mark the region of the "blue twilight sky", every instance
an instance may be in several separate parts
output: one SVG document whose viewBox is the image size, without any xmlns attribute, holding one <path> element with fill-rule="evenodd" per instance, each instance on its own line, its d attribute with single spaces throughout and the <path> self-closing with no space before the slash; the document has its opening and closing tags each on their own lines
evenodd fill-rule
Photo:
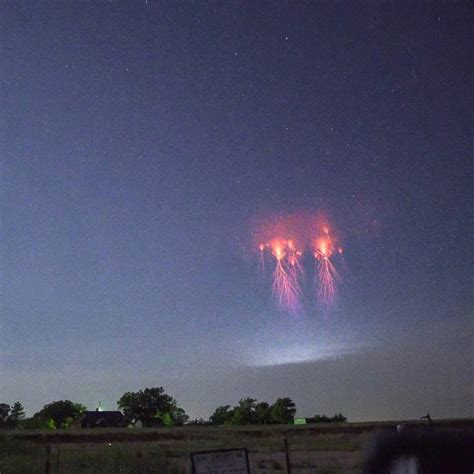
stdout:
<svg viewBox="0 0 474 474">
<path fill-rule="evenodd" d="M 469 155 L 472 149 L 472 39 L 469 2 L 315 2 L 169 1 L 128 2 L 2 2 L 0 9 L 1 300 L 0 327 L 0 402 L 22 401 L 30 415 L 52 400 L 68 398 L 94 408 L 98 401 L 111 410 L 123 392 L 161 384 L 192 417 L 207 417 L 215 407 L 249 396 L 271 401 L 280 396 L 292 396 L 301 416 L 341 411 L 352 420 L 418 417 L 430 410 L 434 417 L 472 416 L 474 338 L 472 319 Z M 308 257 L 304 312 L 294 317 L 275 308 L 268 279 L 259 275 L 251 243 L 255 222 L 269 214 L 324 211 L 342 236 L 347 266 L 338 303 L 331 311 L 321 312 L 310 299 L 313 264 Z"/>
</svg>

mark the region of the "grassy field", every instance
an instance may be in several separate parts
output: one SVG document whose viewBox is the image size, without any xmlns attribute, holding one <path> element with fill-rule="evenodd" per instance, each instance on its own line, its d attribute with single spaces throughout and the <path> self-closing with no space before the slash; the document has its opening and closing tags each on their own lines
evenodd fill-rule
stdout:
<svg viewBox="0 0 474 474">
<path fill-rule="evenodd" d="M 383 431 L 394 431 L 400 422 L 373 423 L 316 424 L 296 426 L 284 425 L 228 427 L 192 427 L 149 429 L 107 429 L 52 431 L 0 431 L 0 474 L 32 474 L 36 473 L 63 474 L 152 473 L 187 474 L 191 472 L 190 453 L 202 451 L 235 448 L 246 448 L 249 453 L 252 474 L 286 473 L 287 469 L 286 446 L 288 451 L 292 474 L 335 473 L 361 473 L 364 449 L 370 444 L 374 434 Z M 474 420 L 445 420 L 435 422 L 435 430 L 468 430 L 474 432 Z M 426 429 L 426 423 L 414 422 L 402 422 L 414 429 Z"/>
</svg>

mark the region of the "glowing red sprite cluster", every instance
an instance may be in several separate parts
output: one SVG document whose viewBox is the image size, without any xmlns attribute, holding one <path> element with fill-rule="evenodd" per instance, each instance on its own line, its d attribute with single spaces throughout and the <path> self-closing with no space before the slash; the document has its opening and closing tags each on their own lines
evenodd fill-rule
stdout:
<svg viewBox="0 0 474 474">
<path fill-rule="evenodd" d="M 317 301 L 322 307 L 329 307 L 334 303 L 340 278 L 332 260 L 335 254 L 342 254 L 342 247 L 336 247 L 336 241 L 330 233 L 329 226 L 320 216 L 314 216 L 298 214 L 275 218 L 269 223 L 262 225 L 257 233 L 257 236 L 270 236 L 270 238 L 258 244 L 259 254 L 259 268 L 265 272 L 265 262 L 271 259 L 273 266 L 273 280 L 272 285 L 273 295 L 280 308 L 291 313 L 297 313 L 301 306 L 301 280 L 304 275 L 303 258 L 305 251 L 311 251 L 316 263 L 315 276 Z"/>
<path fill-rule="evenodd" d="M 273 294 L 281 308 L 295 314 L 299 309 L 299 305 L 301 290 L 299 280 L 299 275 L 304 271 L 299 260 L 303 253 L 297 249 L 293 240 L 287 240 L 276 238 L 265 244 L 259 244 L 261 268 L 264 269 L 265 255 L 266 250 L 274 260 L 273 280 L 272 287 Z"/>
<path fill-rule="evenodd" d="M 324 234 L 314 240 L 314 256 L 317 261 L 317 276 L 316 280 L 318 301 L 325 306 L 329 306 L 333 304 L 336 296 L 336 285 L 339 279 L 339 276 L 336 269 L 331 260 L 331 258 L 336 249 L 330 236 L 328 227 L 324 226 L 322 230 Z M 342 256 L 342 248 L 338 248 L 337 250 Z"/>
</svg>

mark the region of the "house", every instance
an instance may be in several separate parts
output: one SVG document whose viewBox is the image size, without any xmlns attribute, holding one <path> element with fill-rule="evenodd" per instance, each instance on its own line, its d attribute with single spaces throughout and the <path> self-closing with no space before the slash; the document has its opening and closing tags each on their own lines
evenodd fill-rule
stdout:
<svg viewBox="0 0 474 474">
<path fill-rule="evenodd" d="M 81 428 L 104 428 L 127 427 L 127 422 L 125 416 L 119 411 L 101 411 L 97 410 L 95 411 L 86 411 L 83 416 L 81 420 Z"/>
</svg>

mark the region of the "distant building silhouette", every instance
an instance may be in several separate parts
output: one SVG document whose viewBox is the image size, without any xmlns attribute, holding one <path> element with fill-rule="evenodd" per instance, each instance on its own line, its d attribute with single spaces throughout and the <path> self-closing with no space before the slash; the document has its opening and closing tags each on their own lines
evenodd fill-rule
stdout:
<svg viewBox="0 0 474 474">
<path fill-rule="evenodd" d="M 123 427 L 127 426 L 126 420 L 123 414 L 119 411 L 101 411 L 97 410 L 95 411 L 86 411 L 81 421 L 81 428 L 106 428 Z"/>
</svg>

